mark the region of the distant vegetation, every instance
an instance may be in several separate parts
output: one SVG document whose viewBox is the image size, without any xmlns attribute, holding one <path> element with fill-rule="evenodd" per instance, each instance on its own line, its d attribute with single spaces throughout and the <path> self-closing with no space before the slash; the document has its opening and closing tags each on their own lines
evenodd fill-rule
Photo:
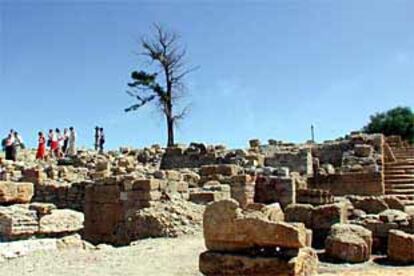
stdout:
<svg viewBox="0 0 414 276">
<path fill-rule="evenodd" d="M 400 135 L 404 140 L 408 140 L 409 142 L 414 143 L 414 114 L 410 107 L 397 107 L 384 112 L 375 114 L 370 117 L 370 122 L 362 130 L 368 133 L 382 133 L 385 135 Z"/>
</svg>

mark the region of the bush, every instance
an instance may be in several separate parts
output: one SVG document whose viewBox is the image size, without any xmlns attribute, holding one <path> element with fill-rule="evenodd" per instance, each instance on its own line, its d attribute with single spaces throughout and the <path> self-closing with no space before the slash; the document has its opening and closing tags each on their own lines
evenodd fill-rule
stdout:
<svg viewBox="0 0 414 276">
<path fill-rule="evenodd" d="M 363 129 L 364 132 L 369 133 L 381 133 L 387 136 L 394 135 L 398 135 L 402 137 L 402 139 L 409 141 L 410 143 L 414 143 L 414 115 L 410 107 L 397 107 L 382 113 L 378 113 L 374 115 L 370 116 L 370 121 Z"/>
</svg>

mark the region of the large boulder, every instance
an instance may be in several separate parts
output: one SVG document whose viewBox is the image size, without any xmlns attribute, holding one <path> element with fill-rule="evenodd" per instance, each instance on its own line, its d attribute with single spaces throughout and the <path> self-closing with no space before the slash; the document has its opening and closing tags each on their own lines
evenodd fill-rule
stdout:
<svg viewBox="0 0 414 276">
<path fill-rule="evenodd" d="M 402 264 L 414 264 L 414 234 L 408 234 L 402 231 L 398 230 L 390 230 L 388 237 L 388 256 L 391 261 Z"/>
<path fill-rule="evenodd" d="M 232 200 L 224 200 L 213 203 L 206 208 L 203 219 L 204 235 L 206 246 L 209 250 L 225 252 L 236 252 L 242 250 L 258 247 L 300 248 L 306 246 L 306 227 L 301 223 L 287 223 L 279 221 L 272 221 L 264 214 L 261 216 L 256 213 L 249 217 L 249 213 L 245 213 L 240 209 L 237 201 Z"/>
<path fill-rule="evenodd" d="M 371 254 L 372 242 L 372 233 L 368 230 L 361 226 L 349 224 L 335 224 L 332 228 L 330 234 L 325 241 L 326 253 L 327 256 L 333 259 L 346 262 L 355 263 L 367 261 L 369 260 Z"/>
<path fill-rule="evenodd" d="M 310 248 L 302 248 L 298 250 L 294 250 L 294 254 L 288 254 L 280 257 L 276 256 L 272 257 L 266 256 L 252 256 L 235 253 L 236 254 L 227 254 L 219 252 L 206 251 L 200 255 L 199 262 L 199 268 L 202 273 L 207 276 L 226 275 L 243 275 L 247 276 L 264 275 L 317 275 L 318 259 L 315 251 Z"/>
<path fill-rule="evenodd" d="M 84 215 L 80 212 L 75 211 L 67 209 L 57 209 L 51 211 L 51 213 L 40 218 L 39 223 L 39 233 L 49 235 L 56 235 L 64 233 L 71 233 L 80 231 L 83 227 Z"/>
<path fill-rule="evenodd" d="M 31 198 L 33 197 L 34 191 L 34 187 L 33 183 L 23 182 L 18 182 L 0 181 L 0 205 L 3 204 L 22 203 L 26 203 L 30 202 Z"/>
</svg>

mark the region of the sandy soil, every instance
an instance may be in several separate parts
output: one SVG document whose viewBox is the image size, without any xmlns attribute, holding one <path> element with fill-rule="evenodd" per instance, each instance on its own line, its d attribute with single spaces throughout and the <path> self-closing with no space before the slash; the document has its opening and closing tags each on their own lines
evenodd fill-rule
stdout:
<svg viewBox="0 0 414 276">
<path fill-rule="evenodd" d="M 62 251 L 38 252 L 33 255 L 10 260 L 0 263 L 0 275 L 15 276 L 29 275 L 44 276 L 52 275 L 67 276 L 81 276 L 85 275 L 89 276 L 108 275 L 114 276 L 121 275 L 142 275 L 146 276 L 155 275 L 200 275 L 198 271 L 198 255 L 204 250 L 203 237 L 199 234 L 195 236 L 190 236 L 174 239 L 150 239 L 139 241 L 135 245 L 121 248 L 111 248 L 94 251 Z M 320 268 L 321 275 L 345 275 L 349 276 L 364 275 L 414 275 L 414 266 L 406 267 L 394 267 L 380 264 L 371 261 L 365 264 L 351 265 L 321 263 Z"/>
</svg>

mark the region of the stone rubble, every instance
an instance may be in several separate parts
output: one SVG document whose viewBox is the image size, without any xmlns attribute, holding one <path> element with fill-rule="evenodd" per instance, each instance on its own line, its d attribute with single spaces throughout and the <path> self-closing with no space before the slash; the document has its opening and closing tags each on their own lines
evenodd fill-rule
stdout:
<svg viewBox="0 0 414 276">
<path fill-rule="evenodd" d="M 200 254 L 199 269 L 205 275 L 267 275 L 271 273 L 277 275 L 312 275 L 316 274 L 318 259 L 315 251 L 307 247 L 309 236 L 304 225 L 300 223 L 285 223 L 282 216 L 269 216 L 265 211 L 278 213 L 282 212 L 279 206 L 272 206 L 267 208 L 241 209 L 239 203 L 235 200 L 231 199 L 215 202 L 207 206 L 203 217 L 204 237 L 207 251 Z"/>
<path fill-rule="evenodd" d="M 156 145 L 142 149 L 122 148 L 102 154 L 82 149 L 75 157 L 58 160 L 36 161 L 32 150 L 21 150 L 17 163 L 0 159 L 0 238 L 1 242 L 35 238 L 39 240 L 62 238 L 54 247 L 93 248 L 81 240 L 85 239 L 94 244 L 128 245 L 139 239 L 157 237 L 174 237 L 198 232 L 203 228 L 207 251 L 200 255 L 200 271 L 206 275 L 257 275 L 269 273 L 293 275 L 304 275 L 316 273 L 317 255 L 311 247 L 322 248 L 331 260 L 353 263 L 368 261 L 372 252 L 389 255 L 390 260 L 397 263 L 410 263 L 411 237 L 414 232 L 414 148 L 398 138 L 354 132 L 344 137 L 319 144 L 311 142 L 297 144 L 271 140 L 266 144 L 253 138 L 246 149 L 228 149 L 224 146 L 194 143 L 166 148 Z M 400 248 L 396 245 L 403 241 L 407 246 Z M 82 238 L 74 237 L 73 233 L 80 233 Z"/>
</svg>

